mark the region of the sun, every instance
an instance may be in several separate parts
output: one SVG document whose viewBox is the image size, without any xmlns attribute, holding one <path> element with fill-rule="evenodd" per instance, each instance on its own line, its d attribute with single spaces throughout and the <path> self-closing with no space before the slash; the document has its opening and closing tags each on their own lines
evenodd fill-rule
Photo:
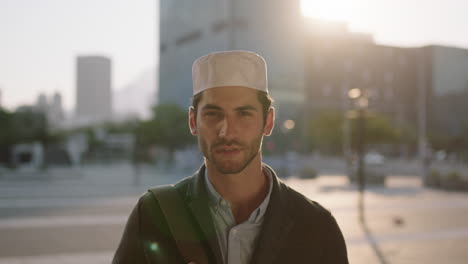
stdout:
<svg viewBox="0 0 468 264">
<path fill-rule="evenodd" d="M 352 15 L 355 10 L 354 9 L 353 3 L 356 4 L 354 0 L 301 0 L 301 8 L 303 16 L 309 17 L 327 20 L 342 21 L 349 22 Z"/>
</svg>

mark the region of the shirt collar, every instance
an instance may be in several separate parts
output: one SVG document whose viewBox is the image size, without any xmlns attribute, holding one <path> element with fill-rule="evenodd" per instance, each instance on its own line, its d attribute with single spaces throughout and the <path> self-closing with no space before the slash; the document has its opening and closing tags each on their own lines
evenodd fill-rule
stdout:
<svg viewBox="0 0 468 264">
<path fill-rule="evenodd" d="M 209 179 L 207 170 L 205 167 L 205 182 L 207 186 L 208 194 L 209 199 L 212 206 L 221 206 L 224 199 L 223 198 L 216 190 Z"/>
<path fill-rule="evenodd" d="M 268 178 L 269 184 L 269 189 L 267 195 L 260 205 L 253 211 L 249 217 L 248 222 L 258 223 L 262 221 L 264 215 L 269 203 L 270 197 L 272 192 L 273 182 L 273 177 L 272 173 L 268 167 L 262 166 L 264 172 Z M 225 209 L 230 209 L 230 205 L 228 201 L 223 198 L 216 190 L 209 179 L 207 170 L 205 167 L 205 181 L 207 186 L 209 201 L 210 199 L 210 204 L 216 208 L 219 207 Z"/>
</svg>

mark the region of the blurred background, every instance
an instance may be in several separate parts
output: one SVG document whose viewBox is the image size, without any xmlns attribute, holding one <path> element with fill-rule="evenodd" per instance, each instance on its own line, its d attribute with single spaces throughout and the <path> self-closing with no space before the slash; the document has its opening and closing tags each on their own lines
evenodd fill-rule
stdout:
<svg viewBox="0 0 468 264">
<path fill-rule="evenodd" d="M 109 263 L 121 237 L 125 222 L 139 195 L 151 186 L 176 182 L 197 170 L 203 160 L 187 126 L 187 111 L 192 93 L 191 66 L 195 59 L 209 52 L 236 49 L 254 51 L 264 56 L 268 64 L 269 87 L 278 114 L 273 135 L 263 140 L 264 161 L 273 167 L 284 181 L 308 197 L 321 203 L 335 215 L 346 238 L 350 263 L 466 263 L 468 239 L 468 32 L 468 2 L 461 0 L 255 0 L 198 0 L 102 0 L 98 1 L 46 0 L 0 0 L 0 263 Z"/>
</svg>

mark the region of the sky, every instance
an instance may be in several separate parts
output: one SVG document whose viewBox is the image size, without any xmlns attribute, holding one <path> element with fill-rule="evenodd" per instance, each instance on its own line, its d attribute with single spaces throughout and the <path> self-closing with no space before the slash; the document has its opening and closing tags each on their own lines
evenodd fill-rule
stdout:
<svg viewBox="0 0 468 264">
<path fill-rule="evenodd" d="M 158 0 L 0 0 L 0 75 L 1 105 L 11 109 L 19 105 L 35 103 L 38 93 L 50 95 L 57 91 L 62 94 L 65 108 L 70 111 L 74 108 L 75 90 L 75 58 L 79 55 L 107 55 L 113 60 L 113 89 L 118 90 L 134 80 L 143 72 L 155 66 L 157 61 L 158 26 Z M 468 0 L 303 0 L 304 14 L 322 18 L 347 22 L 352 31 L 370 33 L 378 43 L 397 46 L 417 46 L 435 44 L 468 48 Z"/>
<path fill-rule="evenodd" d="M 372 33 L 376 42 L 389 45 L 402 46 L 417 46 L 435 44 L 468 48 L 468 0 L 320 0 L 302 0 L 303 13 L 321 18 L 337 20 L 348 22 L 351 31 Z"/>
<path fill-rule="evenodd" d="M 2 104 L 10 109 L 19 105 L 34 103 L 39 93 L 51 95 L 56 91 L 61 92 L 65 108 L 69 110 L 74 109 L 75 89 L 75 60 L 77 55 L 103 55 L 111 58 L 113 66 L 113 89 L 119 89 L 140 76 L 145 71 L 155 66 L 157 33 L 156 21 L 157 5 L 155 0 L 0 0 L 0 89 L 2 93 Z"/>
</svg>

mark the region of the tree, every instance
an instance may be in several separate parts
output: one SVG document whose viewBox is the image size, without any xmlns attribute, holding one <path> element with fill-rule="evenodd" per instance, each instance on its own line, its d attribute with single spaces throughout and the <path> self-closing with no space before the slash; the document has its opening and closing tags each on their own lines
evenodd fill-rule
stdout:
<svg viewBox="0 0 468 264">
<path fill-rule="evenodd" d="M 338 111 L 324 111 L 315 116 L 315 118 L 311 119 L 309 123 L 309 133 L 310 139 L 306 141 L 311 143 L 311 149 L 317 149 L 324 153 L 331 154 L 336 154 L 340 153 L 342 148 L 343 142 L 343 126 L 344 122 L 343 113 Z"/>
<path fill-rule="evenodd" d="M 146 148 L 151 145 L 157 145 L 166 149 L 169 154 L 169 162 L 173 161 L 175 151 L 194 143 L 194 137 L 190 134 L 188 126 L 188 113 L 175 104 L 160 104 L 153 108 L 153 119 L 140 123 L 136 131 L 137 137 L 137 146 L 139 149 Z"/>
<path fill-rule="evenodd" d="M 320 150 L 322 152 L 328 154 L 340 154 L 343 148 L 344 126 L 344 113 L 339 111 L 324 111 L 317 114 L 314 118 L 309 121 L 309 138 L 308 142 L 311 142 L 311 148 Z M 386 144 L 397 143 L 401 136 L 400 131 L 392 126 L 391 122 L 383 115 L 368 112 L 365 117 L 366 121 L 366 144 Z M 357 149 L 355 144 L 358 134 L 357 120 L 354 116 L 350 120 L 350 127 L 351 145 L 352 149 Z"/>
<path fill-rule="evenodd" d="M 15 139 L 14 124 L 13 125 L 14 114 L 4 109 L 0 108 L 0 128 L 1 126 L 0 133 L 0 146 L 6 146 L 14 143 Z"/>
<path fill-rule="evenodd" d="M 0 108 L 0 163 L 8 164 L 10 161 L 10 157 L 9 155 L 11 146 L 15 141 L 15 135 L 13 123 L 13 113 L 7 111 L 7 110 Z"/>
<path fill-rule="evenodd" d="M 50 135 L 48 130 L 47 121 L 44 113 L 36 111 L 33 107 L 24 106 L 19 108 L 20 109 L 14 112 L 10 112 L 4 109 L 0 108 L 0 162 L 5 163 L 10 163 L 10 151 L 13 145 L 20 143 L 28 143 L 38 141 L 45 144 L 49 141 Z"/>
<path fill-rule="evenodd" d="M 400 131 L 393 127 L 389 120 L 385 116 L 373 113 L 369 113 L 366 117 L 366 136 L 365 140 L 366 144 L 393 144 L 397 143 L 400 137 Z M 357 147 L 353 144 L 356 141 L 358 131 L 356 119 L 353 119 L 351 123 L 352 138 L 352 144 L 353 148 Z"/>
<path fill-rule="evenodd" d="M 20 142 L 31 142 L 38 141 L 42 143 L 47 143 L 49 134 L 46 116 L 43 112 L 36 111 L 31 107 L 22 107 L 14 113 L 13 120 L 15 143 Z"/>
</svg>

